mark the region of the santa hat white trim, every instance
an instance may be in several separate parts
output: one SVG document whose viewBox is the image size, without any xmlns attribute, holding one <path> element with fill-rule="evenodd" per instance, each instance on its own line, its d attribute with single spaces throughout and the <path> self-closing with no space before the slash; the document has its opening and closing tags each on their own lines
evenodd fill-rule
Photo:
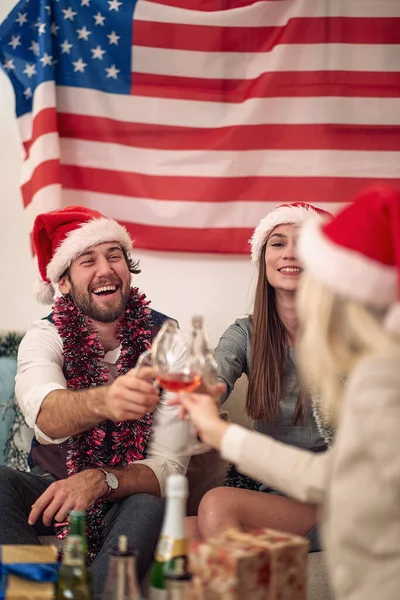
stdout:
<svg viewBox="0 0 400 600">
<path fill-rule="evenodd" d="M 312 276 L 323 283 L 334 292 L 372 307 L 379 309 L 387 309 L 389 305 L 397 300 L 398 286 L 398 274 L 395 268 L 369 258 L 357 252 L 334 243 L 322 232 L 320 221 L 313 219 L 304 225 L 300 234 L 298 242 L 298 252 L 305 268 Z"/>
<path fill-rule="evenodd" d="M 132 249 L 132 241 L 126 229 L 115 221 L 104 217 L 88 221 L 83 223 L 77 228 L 69 232 L 61 244 L 59 245 L 47 267 L 47 276 L 54 288 L 63 273 L 80 254 L 89 248 L 107 242 L 118 242 L 125 251 L 129 254 Z M 39 296 L 44 294 L 39 289 Z"/>
<path fill-rule="evenodd" d="M 311 216 L 315 216 L 321 219 L 317 212 L 312 207 L 304 206 L 281 206 L 271 212 L 260 221 L 249 241 L 251 245 L 251 256 L 252 264 L 256 265 L 259 260 L 262 248 L 273 229 L 279 225 L 288 224 L 292 224 L 299 226 L 307 219 Z"/>
</svg>

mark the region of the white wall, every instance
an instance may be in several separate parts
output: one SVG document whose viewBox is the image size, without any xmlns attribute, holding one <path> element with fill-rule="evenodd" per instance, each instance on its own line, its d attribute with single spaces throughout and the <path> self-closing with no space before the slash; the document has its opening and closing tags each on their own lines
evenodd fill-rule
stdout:
<svg viewBox="0 0 400 600">
<path fill-rule="evenodd" d="M 216 343 L 221 333 L 237 316 L 241 316 L 251 308 L 251 296 L 249 286 L 252 275 L 249 257 L 140 251 L 137 255 L 141 262 L 142 272 L 137 278 L 137 284 L 152 301 L 153 307 L 178 319 L 183 327 L 188 326 L 190 317 L 193 313 L 200 313 L 205 315 L 212 344 Z M 23 206 L 19 191 L 19 180 L 22 156 L 14 112 L 14 101 L 12 87 L 4 73 L 0 71 L 0 288 L 0 330 L 24 330 L 35 319 L 47 314 L 46 308 L 37 304 L 32 293 L 32 287 L 37 275 L 37 269 L 30 252 L 28 228 L 24 220 Z M 0 20 L 1 22 L 17 0 L 0 0 Z"/>
</svg>

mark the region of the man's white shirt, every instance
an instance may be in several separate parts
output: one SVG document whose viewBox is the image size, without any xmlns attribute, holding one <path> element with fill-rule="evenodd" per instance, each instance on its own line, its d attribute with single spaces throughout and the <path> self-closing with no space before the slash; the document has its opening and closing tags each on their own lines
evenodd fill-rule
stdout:
<svg viewBox="0 0 400 600">
<path fill-rule="evenodd" d="M 18 354 L 18 366 L 16 378 L 16 397 L 28 425 L 33 428 L 37 439 L 42 444 L 60 444 L 69 438 L 51 438 L 38 428 L 36 422 L 42 403 L 48 394 L 55 390 L 68 389 L 63 372 L 63 344 L 54 324 L 47 320 L 39 320 L 32 324 L 20 344 Z M 162 495 L 164 495 L 167 475 L 186 472 L 190 457 L 179 456 L 179 449 L 189 442 L 188 423 L 178 418 L 179 407 L 167 406 L 168 399 L 174 397 L 174 394 L 163 392 L 163 396 L 153 414 L 153 428 L 145 459 L 139 462 L 149 467 L 155 474 L 158 480 Z M 109 383 L 115 379 L 117 372 L 117 363 L 122 349 L 118 348 L 106 353 L 101 363 L 109 370 Z"/>
</svg>

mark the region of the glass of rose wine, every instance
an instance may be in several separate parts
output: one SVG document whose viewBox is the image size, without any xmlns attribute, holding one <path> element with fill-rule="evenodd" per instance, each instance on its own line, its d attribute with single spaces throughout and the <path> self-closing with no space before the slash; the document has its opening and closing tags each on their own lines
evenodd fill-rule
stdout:
<svg viewBox="0 0 400 600">
<path fill-rule="evenodd" d="M 151 366 L 156 372 L 156 384 L 164 390 L 174 393 L 185 391 L 193 392 L 203 383 L 211 385 L 216 384 L 217 366 L 208 347 L 208 343 L 204 325 L 204 319 L 200 317 L 193 317 L 191 334 L 189 339 L 178 327 L 176 322 L 169 319 L 165 321 L 159 332 L 153 341 L 152 347 L 140 356 L 135 369 L 146 366 Z M 187 422 L 190 441 L 178 450 L 179 455 L 190 455 L 199 454 L 209 451 L 210 447 L 200 440 L 191 424 Z"/>
</svg>

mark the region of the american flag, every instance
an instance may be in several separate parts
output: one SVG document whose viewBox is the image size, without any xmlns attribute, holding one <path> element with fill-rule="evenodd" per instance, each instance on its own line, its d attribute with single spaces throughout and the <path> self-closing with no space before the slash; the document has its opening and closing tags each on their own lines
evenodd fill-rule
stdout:
<svg viewBox="0 0 400 600">
<path fill-rule="evenodd" d="M 400 185 L 400 0 L 21 0 L 0 27 L 0 61 L 15 90 L 18 123 L 25 156 L 21 177 L 22 197 L 30 225 L 38 213 L 72 204 L 85 204 L 117 219 L 129 229 L 137 247 L 164 250 L 239 253 L 248 252 L 248 238 L 261 217 L 282 202 L 307 201 L 329 209 L 348 199 L 371 181 Z"/>
</svg>

